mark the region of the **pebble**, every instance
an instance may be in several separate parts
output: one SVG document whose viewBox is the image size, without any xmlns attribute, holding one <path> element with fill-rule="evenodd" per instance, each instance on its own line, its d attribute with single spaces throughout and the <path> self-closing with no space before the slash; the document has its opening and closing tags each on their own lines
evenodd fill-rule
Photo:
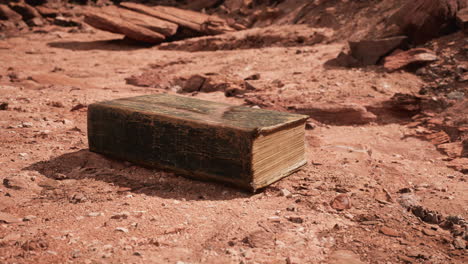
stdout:
<svg viewBox="0 0 468 264">
<path fill-rule="evenodd" d="M 127 219 L 129 217 L 130 213 L 128 212 L 120 212 L 122 213 L 118 213 L 111 216 L 111 219 Z"/>
<path fill-rule="evenodd" d="M 379 231 L 383 234 L 388 236 L 395 237 L 399 237 L 400 235 L 397 231 L 388 227 L 384 226 L 382 227 L 381 227 Z"/>
<path fill-rule="evenodd" d="M 125 233 L 128 233 L 130 231 L 126 228 L 122 227 L 118 227 L 114 230 L 117 231 Z"/>
<path fill-rule="evenodd" d="M 281 189 L 280 192 L 281 192 L 281 196 L 283 196 L 287 198 L 291 198 L 292 196 L 292 194 L 289 190 L 285 189 Z"/>
<path fill-rule="evenodd" d="M 76 203 L 74 204 L 84 202 L 88 199 L 83 195 L 85 194 L 80 193 L 77 193 L 73 194 L 70 200 L 71 203 Z"/>
<path fill-rule="evenodd" d="M 339 211 L 347 209 L 349 209 L 352 207 L 350 198 L 345 194 L 340 194 L 334 198 L 330 204 L 332 208 Z"/>
<path fill-rule="evenodd" d="M 286 218 L 291 222 L 300 224 L 304 222 L 304 221 L 302 217 L 295 216 L 291 216 Z"/>
<path fill-rule="evenodd" d="M 25 216 L 23 219 L 23 221 L 27 222 L 25 221 L 31 221 L 37 218 L 36 216 L 32 215 L 27 215 L 29 216 Z"/>
<path fill-rule="evenodd" d="M 272 217 L 268 217 L 268 221 L 269 220 L 273 222 L 278 222 L 278 224 L 281 220 L 279 216 L 270 216 Z"/>
<path fill-rule="evenodd" d="M 29 122 L 22 122 L 21 125 L 21 127 L 26 128 L 31 128 L 33 125 L 33 123 Z"/>
<path fill-rule="evenodd" d="M 80 255 L 82 255 L 80 250 L 74 250 L 71 255 L 73 259 L 74 258 L 78 258 L 82 256 Z"/>
<path fill-rule="evenodd" d="M 437 232 L 433 230 L 429 229 L 424 229 L 423 228 L 422 233 L 428 236 L 436 236 L 437 234 Z"/>
<path fill-rule="evenodd" d="M 229 255 L 237 255 L 237 251 L 233 249 L 229 248 L 227 249 L 226 249 L 225 253 Z"/>
<path fill-rule="evenodd" d="M 101 216 L 105 215 L 101 212 L 91 212 L 86 216 L 91 217 L 95 217 Z"/>
<path fill-rule="evenodd" d="M 405 208 L 411 208 L 415 206 L 419 206 L 420 205 L 420 201 L 419 197 L 418 197 L 412 193 L 405 193 L 401 195 L 400 196 L 398 199 L 399 204 Z"/>
<path fill-rule="evenodd" d="M 57 173 L 53 175 L 54 179 L 59 180 L 63 180 L 68 179 L 68 176 L 64 174 L 60 173 Z"/>
<path fill-rule="evenodd" d="M 0 110 L 8 110 L 9 103 L 5 102 L 1 102 L 0 105 Z"/>
<path fill-rule="evenodd" d="M 466 248 L 466 244 L 465 240 L 461 237 L 456 237 L 453 242 L 453 246 L 457 249 L 464 249 Z"/>
</svg>

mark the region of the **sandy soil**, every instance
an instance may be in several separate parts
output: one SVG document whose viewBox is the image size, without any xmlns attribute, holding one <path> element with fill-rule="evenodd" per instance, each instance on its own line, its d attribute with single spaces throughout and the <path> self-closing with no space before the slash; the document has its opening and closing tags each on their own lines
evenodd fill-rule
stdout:
<svg viewBox="0 0 468 264">
<path fill-rule="evenodd" d="M 378 66 L 359 69 L 330 68 L 324 64 L 338 55 L 344 45 L 321 43 L 311 46 L 193 52 L 132 45 L 119 40 L 119 36 L 97 31 L 73 34 L 54 26 L 45 33 L 30 33 L 2 40 L 0 44 L 0 102 L 8 103 L 8 109 L 0 112 L 0 211 L 14 217 L 0 225 L 0 263 L 324 263 L 467 263 L 465 244 L 467 208 L 466 175 L 447 167 L 447 156 L 440 153 L 432 143 L 412 136 L 411 116 L 386 114 L 367 124 L 313 121 L 307 131 L 308 165 L 302 170 L 256 194 L 250 194 L 221 184 L 193 181 L 171 173 L 144 168 L 125 162 L 110 160 L 87 150 L 86 123 L 86 105 L 98 101 L 145 94 L 176 91 L 178 78 L 213 72 L 240 80 L 257 72 L 262 76 L 255 84 L 259 89 L 242 97 L 225 97 L 224 92 L 185 94 L 194 97 L 243 105 L 246 98 L 254 98 L 265 107 L 286 111 L 293 105 L 319 101 L 333 105 L 346 104 L 373 106 L 389 100 L 396 93 L 416 94 L 426 83 L 418 76 L 405 72 L 385 73 Z M 140 87 L 127 84 L 126 79 L 149 72 L 157 77 L 160 84 L 153 87 Z M 342 202 L 333 201 L 339 195 Z"/>
</svg>

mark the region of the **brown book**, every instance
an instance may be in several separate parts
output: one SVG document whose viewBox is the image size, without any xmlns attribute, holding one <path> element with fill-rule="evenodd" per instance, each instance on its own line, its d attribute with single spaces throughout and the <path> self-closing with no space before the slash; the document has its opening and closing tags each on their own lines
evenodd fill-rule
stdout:
<svg viewBox="0 0 468 264">
<path fill-rule="evenodd" d="M 304 124 L 307 116 L 232 105 L 164 94 L 126 98 L 92 104 L 88 108 L 88 129 L 89 147 L 91 151 L 148 166 L 173 170 L 191 178 L 214 180 L 230 183 L 253 191 L 266 186 L 292 173 L 305 164 Z"/>
</svg>

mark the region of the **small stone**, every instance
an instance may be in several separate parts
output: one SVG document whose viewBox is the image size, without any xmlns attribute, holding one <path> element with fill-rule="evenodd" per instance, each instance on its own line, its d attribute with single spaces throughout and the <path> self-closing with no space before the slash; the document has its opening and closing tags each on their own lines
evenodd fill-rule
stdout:
<svg viewBox="0 0 468 264">
<path fill-rule="evenodd" d="M 29 122 L 22 122 L 21 125 L 21 127 L 27 128 L 31 128 L 33 125 L 33 123 Z"/>
<path fill-rule="evenodd" d="M 400 235 L 397 231 L 388 227 L 384 226 L 382 227 L 381 227 L 379 231 L 383 234 L 388 236 L 395 237 L 399 237 Z"/>
<path fill-rule="evenodd" d="M 36 216 L 32 215 L 27 215 L 29 216 L 25 216 L 23 219 L 23 221 L 27 222 L 25 221 L 31 221 L 37 218 Z"/>
<path fill-rule="evenodd" d="M 86 216 L 91 217 L 95 217 L 101 216 L 105 215 L 101 212 L 91 212 Z"/>
<path fill-rule="evenodd" d="M 278 224 L 281 220 L 279 216 L 272 216 L 267 218 L 269 219 L 267 220 L 274 222 L 278 222 Z"/>
<path fill-rule="evenodd" d="M 351 220 L 355 218 L 354 217 L 352 214 L 344 214 L 344 215 L 346 218 Z"/>
<path fill-rule="evenodd" d="M 281 196 L 283 196 L 287 198 L 291 198 L 292 196 L 292 194 L 289 190 L 285 189 L 281 189 L 280 192 L 281 192 Z"/>
<path fill-rule="evenodd" d="M 33 251 L 39 249 L 47 249 L 49 245 L 48 246 L 48 242 L 42 239 L 36 239 L 34 240 L 29 240 L 24 242 L 21 246 L 22 249 L 26 251 Z"/>
<path fill-rule="evenodd" d="M 286 218 L 291 222 L 300 224 L 304 222 L 304 221 L 302 217 L 295 216 L 291 216 Z"/>
<path fill-rule="evenodd" d="M 316 128 L 317 126 L 313 121 L 307 120 L 305 126 L 306 130 L 312 130 Z"/>
<path fill-rule="evenodd" d="M 76 193 L 74 194 L 73 194 L 70 200 L 70 202 L 75 204 L 77 203 L 81 203 L 86 201 L 87 199 L 84 194 L 80 193 Z"/>
<path fill-rule="evenodd" d="M 65 125 L 69 125 L 73 124 L 73 122 L 67 119 L 64 119 L 60 121 Z"/>
<path fill-rule="evenodd" d="M 237 255 L 237 251 L 233 249 L 229 248 L 227 249 L 226 249 L 225 253 L 229 255 Z"/>
<path fill-rule="evenodd" d="M 55 173 L 57 174 L 54 174 L 53 178 L 56 180 L 63 180 L 68 179 L 68 176 L 64 174 L 60 173 Z"/>
<path fill-rule="evenodd" d="M 137 251 L 132 254 L 135 256 L 140 256 L 141 258 L 142 254 L 139 252 Z"/>
<path fill-rule="evenodd" d="M 7 102 L 3 102 L 1 103 L 0 104 L 0 110 L 8 110 L 8 108 L 9 104 Z"/>
<path fill-rule="evenodd" d="M 330 204 L 332 208 L 339 211 L 347 209 L 350 209 L 352 205 L 351 206 L 351 201 L 348 195 L 344 194 L 340 194 L 334 198 Z"/>
<path fill-rule="evenodd" d="M 130 213 L 128 212 L 120 212 L 122 213 L 115 214 L 111 216 L 111 219 L 127 219 L 129 217 Z"/>
<path fill-rule="evenodd" d="M 457 249 L 464 249 L 466 248 L 466 244 L 465 240 L 461 237 L 456 237 L 453 242 L 454 247 Z"/>
<path fill-rule="evenodd" d="M 74 258 L 78 258 L 82 256 L 80 255 L 82 255 L 80 250 L 74 250 L 71 255 L 73 259 Z"/>
<path fill-rule="evenodd" d="M 87 107 L 87 105 L 79 103 L 79 104 L 76 105 L 72 107 L 70 111 L 77 111 L 81 109 L 83 109 Z"/>
<path fill-rule="evenodd" d="M 64 108 L 64 106 L 62 102 L 57 101 L 54 101 L 50 102 L 47 104 L 53 107 L 60 108 Z"/>
<path fill-rule="evenodd" d="M 29 155 L 26 153 L 19 153 L 18 155 L 23 158 L 27 157 Z"/>
<path fill-rule="evenodd" d="M 256 73 L 256 74 L 251 75 L 243 79 L 246 80 L 259 80 L 261 77 L 260 73 Z"/>
<path fill-rule="evenodd" d="M 125 233 L 128 233 L 130 231 L 126 228 L 122 227 L 118 227 L 114 230 L 117 231 Z"/>
<path fill-rule="evenodd" d="M 30 186 L 30 181 L 25 178 L 26 177 L 16 176 L 10 176 L 12 177 L 8 177 L 3 180 L 3 185 L 8 188 L 11 189 L 17 190 L 26 189 Z"/>
<path fill-rule="evenodd" d="M 428 236 L 436 236 L 437 234 L 437 232 L 433 230 L 429 229 L 424 229 L 423 228 L 422 233 Z"/>
</svg>

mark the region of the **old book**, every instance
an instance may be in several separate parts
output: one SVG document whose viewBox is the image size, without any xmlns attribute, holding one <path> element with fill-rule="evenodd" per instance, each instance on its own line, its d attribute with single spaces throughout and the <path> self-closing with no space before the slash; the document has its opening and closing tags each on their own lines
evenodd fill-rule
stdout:
<svg viewBox="0 0 468 264">
<path fill-rule="evenodd" d="M 307 116 L 232 105 L 164 94 L 126 98 L 92 104 L 88 108 L 88 129 L 89 147 L 91 151 L 148 166 L 172 170 L 193 178 L 226 182 L 254 191 L 270 184 L 292 173 L 305 164 L 304 126 Z"/>
</svg>

